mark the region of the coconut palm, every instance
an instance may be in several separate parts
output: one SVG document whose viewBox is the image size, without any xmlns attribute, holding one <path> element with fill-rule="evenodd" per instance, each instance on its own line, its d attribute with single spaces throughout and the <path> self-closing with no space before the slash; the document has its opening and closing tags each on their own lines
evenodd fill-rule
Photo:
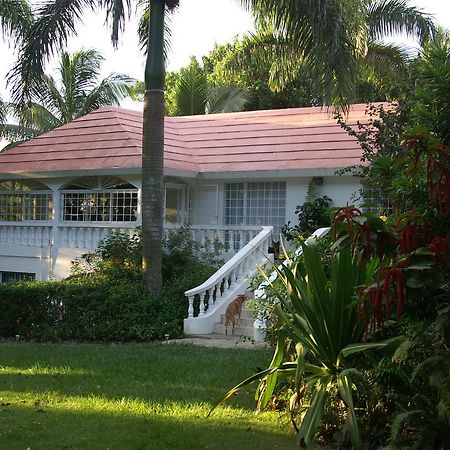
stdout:
<svg viewBox="0 0 450 450">
<path fill-rule="evenodd" d="M 15 46 L 20 43 L 22 38 L 30 28 L 32 21 L 32 14 L 30 6 L 27 0 L 0 0 L 0 29 L 4 36 L 10 39 L 9 43 Z M 6 115 L 6 109 L 0 99 L 0 122 L 4 122 Z"/>
<path fill-rule="evenodd" d="M 51 75 L 45 75 L 35 82 L 39 93 L 26 105 L 11 103 L 5 104 L 5 110 L 19 124 L 0 124 L 0 137 L 12 141 L 21 141 L 29 139 L 71 121 L 105 105 L 119 105 L 120 101 L 126 96 L 128 87 L 134 80 L 125 75 L 112 73 L 105 79 L 99 80 L 101 66 L 104 59 L 102 55 L 94 49 L 77 51 L 73 55 L 63 52 L 61 56 L 59 68 L 59 80 L 55 80 Z"/>
<path fill-rule="evenodd" d="M 350 0 L 345 2 L 322 0 L 312 2 L 308 0 L 246 0 L 244 3 L 255 11 L 258 31 L 254 38 L 248 41 L 249 47 L 243 51 L 256 53 L 261 60 L 272 61 L 271 80 L 275 87 L 294 79 L 306 65 L 313 73 L 317 91 L 321 93 L 326 104 L 346 105 L 351 101 L 355 88 L 358 66 L 370 64 L 375 67 L 374 62 L 376 55 L 379 61 L 387 62 L 386 56 L 394 57 L 388 60 L 391 67 L 404 61 L 405 53 L 401 48 L 383 45 L 378 41 L 386 36 L 401 32 L 419 39 L 423 43 L 435 30 L 432 20 L 415 7 L 409 6 L 407 0 Z M 249 56 L 244 53 L 242 59 Z"/>
<path fill-rule="evenodd" d="M 330 99 L 346 103 L 350 97 L 356 72 L 355 56 L 364 52 L 368 34 L 366 18 L 361 8 L 367 8 L 368 0 L 349 0 L 345 2 L 334 0 L 241 0 L 242 4 L 253 11 L 260 25 L 270 24 L 279 35 L 285 33 L 298 43 L 302 55 L 317 71 L 320 86 Z M 164 124 L 164 22 L 165 10 L 174 10 L 179 4 L 179 0 L 149 0 L 150 17 L 145 74 L 145 81 L 142 172 L 143 176 L 142 197 L 143 261 L 144 277 L 150 290 L 157 291 L 161 288 L 161 262 L 163 178 Z M 106 18 L 111 30 L 112 44 L 117 45 L 120 32 L 124 29 L 126 16 L 130 14 L 130 2 L 121 0 L 51 0 L 36 10 L 37 16 L 27 36 L 26 43 L 22 46 L 20 59 L 13 69 L 11 77 L 14 98 L 21 101 L 36 90 L 36 84 L 32 81 L 43 74 L 43 65 L 48 57 L 66 44 L 69 35 L 76 33 L 76 23 L 86 10 L 100 8 L 106 11 Z M 391 23 L 380 20 L 376 32 L 391 27 Z M 416 22 L 408 23 L 398 29 L 417 30 Z M 388 9 L 382 6 L 389 1 L 380 0 L 379 14 Z M 395 0 L 399 6 L 407 4 L 404 0 Z"/>
<path fill-rule="evenodd" d="M 174 110 L 169 112 L 176 116 L 192 115 L 213 114 L 242 111 L 249 99 L 249 95 L 246 90 L 238 86 L 226 84 L 213 84 L 208 81 L 206 73 L 194 57 L 188 66 L 181 69 L 177 77 L 177 81 L 173 90 Z"/>
</svg>

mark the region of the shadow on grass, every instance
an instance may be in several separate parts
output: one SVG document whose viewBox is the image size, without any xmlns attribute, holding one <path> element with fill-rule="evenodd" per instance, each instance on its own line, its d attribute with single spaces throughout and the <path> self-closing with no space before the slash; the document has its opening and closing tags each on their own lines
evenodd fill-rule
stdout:
<svg viewBox="0 0 450 450">
<path fill-rule="evenodd" d="M 271 356 L 262 350 L 239 350 L 202 348 L 193 346 L 152 344 L 140 345 L 47 345 L 26 344 L 0 344 L 0 449 L 81 449 L 116 449 L 120 450 L 159 449 L 284 449 L 297 448 L 290 427 L 279 422 L 280 418 L 276 413 L 252 414 L 254 389 L 251 387 L 232 402 L 233 407 L 217 409 L 210 418 L 206 418 L 210 405 L 224 395 L 229 388 L 249 375 L 257 367 L 264 367 Z"/>
<path fill-rule="evenodd" d="M 201 402 L 213 403 L 223 396 L 228 389 L 255 372 L 257 367 L 265 367 L 270 355 L 262 350 L 240 350 L 201 348 L 193 346 L 153 344 L 141 345 L 78 345 L 0 344 L 0 390 L 11 390 L 17 392 L 37 393 L 50 391 L 63 396 L 86 396 L 93 395 L 111 399 L 129 398 L 155 402 L 168 401 Z M 239 406 L 251 409 L 254 405 L 252 397 L 254 389 L 249 387 L 250 396 L 238 401 Z"/>
<path fill-rule="evenodd" d="M 157 450 L 222 449 L 244 450 L 259 449 L 295 449 L 295 437 L 276 431 L 273 426 L 268 432 L 267 419 L 265 425 L 257 420 L 254 416 L 245 414 L 228 418 L 226 415 L 205 419 L 203 411 L 193 407 L 183 413 L 173 413 L 169 411 L 159 414 L 153 412 L 139 414 L 113 413 L 102 411 L 74 411 L 60 410 L 56 407 L 46 409 L 39 411 L 35 407 L 11 405 L 0 412 L 0 421 L 1 437 L 0 448 L 11 450 L 30 448 L 34 450 L 47 449 L 80 449 L 87 450 L 96 449 L 124 450 L 153 449 Z"/>
</svg>

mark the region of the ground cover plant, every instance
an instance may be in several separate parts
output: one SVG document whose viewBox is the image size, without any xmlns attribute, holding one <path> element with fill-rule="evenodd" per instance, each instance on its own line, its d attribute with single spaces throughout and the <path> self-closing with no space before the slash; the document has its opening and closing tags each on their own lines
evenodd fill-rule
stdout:
<svg viewBox="0 0 450 450">
<path fill-rule="evenodd" d="M 20 343 L 1 343 L 0 348 L 0 448 L 10 450 L 89 449 L 172 449 L 176 450 L 219 449 L 294 449 L 295 443 L 286 421 L 286 417 L 274 412 L 255 415 L 253 411 L 254 402 L 252 391 L 243 393 L 228 407 L 217 409 L 212 417 L 206 418 L 212 401 L 220 396 L 224 384 L 232 385 L 236 376 L 240 376 L 267 363 L 269 356 L 264 349 L 243 350 L 206 348 L 175 344 L 67 345 Z"/>
</svg>

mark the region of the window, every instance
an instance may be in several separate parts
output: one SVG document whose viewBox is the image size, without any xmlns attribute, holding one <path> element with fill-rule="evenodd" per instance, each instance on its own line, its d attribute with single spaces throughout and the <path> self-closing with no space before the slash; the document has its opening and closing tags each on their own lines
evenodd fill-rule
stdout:
<svg viewBox="0 0 450 450">
<path fill-rule="evenodd" d="M 10 180 L 8 181 L 0 182 L 0 221 L 42 221 L 51 220 L 52 212 L 52 193 L 47 187 L 40 183 L 35 181 Z"/>
<path fill-rule="evenodd" d="M 253 182 L 249 183 L 230 183 L 225 186 L 225 225 L 266 225 L 273 226 L 275 237 L 281 232 L 281 228 L 285 222 L 286 198 L 286 182 Z"/>
<path fill-rule="evenodd" d="M 378 188 L 371 188 L 366 187 L 362 191 L 363 208 L 364 212 L 371 213 L 379 216 L 383 215 L 387 215 L 392 212 L 392 208 L 388 198 L 386 194 L 382 189 Z"/>
<path fill-rule="evenodd" d="M 137 220 L 138 194 L 137 188 L 119 179 L 111 177 L 89 177 L 80 179 L 65 188 L 62 192 L 63 221 L 110 222 L 132 222 Z"/>
<path fill-rule="evenodd" d="M 15 272 L 10 272 L 2 271 L 4 272 L 0 272 L 0 283 L 12 282 L 29 281 L 34 281 L 35 279 L 35 273 Z"/>
</svg>

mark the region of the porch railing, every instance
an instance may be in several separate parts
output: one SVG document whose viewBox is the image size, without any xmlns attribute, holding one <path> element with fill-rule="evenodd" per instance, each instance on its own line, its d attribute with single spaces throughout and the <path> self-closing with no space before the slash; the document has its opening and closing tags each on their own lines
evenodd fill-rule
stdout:
<svg viewBox="0 0 450 450">
<path fill-rule="evenodd" d="M 92 250 L 96 249 L 100 241 L 112 232 L 117 231 L 128 234 L 132 234 L 137 224 L 110 224 L 63 222 L 55 226 L 52 222 L 41 223 L 3 222 L 0 226 L 0 243 L 30 246 L 45 247 L 53 245 L 60 247 L 85 249 Z M 217 226 L 191 225 L 190 229 L 191 235 L 201 248 L 210 245 L 218 245 L 221 252 L 233 254 L 247 245 L 260 231 L 262 227 L 252 226 Z M 167 236 L 170 231 L 180 226 L 164 225 L 164 232 Z"/>
<path fill-rule="evenodd" d="M 0 224 L 0 242 L 3 243 L 27 246 L 46 247 L 50 247 L 52 240 L 52 227 L 49 223 L 43 224 L 41 223 L 37 224 L 29 223 L 25 224 L 14 222 L 9 222 L 6 224 Z"/>
</svg>

